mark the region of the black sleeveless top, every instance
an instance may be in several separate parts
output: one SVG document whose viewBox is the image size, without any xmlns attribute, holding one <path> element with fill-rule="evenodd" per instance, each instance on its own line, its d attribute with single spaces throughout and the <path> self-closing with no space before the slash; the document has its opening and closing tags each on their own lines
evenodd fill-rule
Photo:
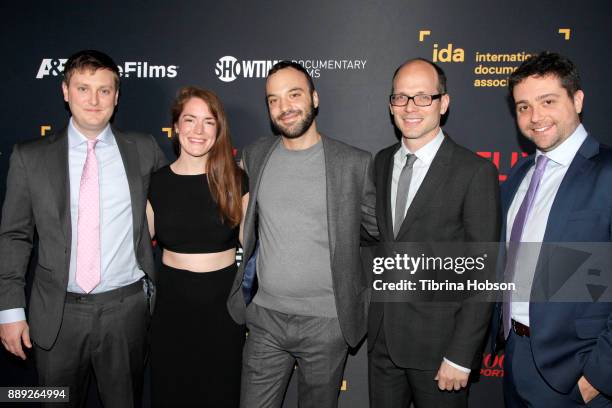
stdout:
<svg viewBox="0 0 612 408">
<path fill-rule="evenodd" d="M 161 247 L 177 253 L 208 253 L 224 251 L 238 246 L 238 240 L 239 226 L 232 228 L 222 222 L 219 211 L 210 191 L 206 174 L 194 175 L 179 175 L 174 173 L 168 165 L 157 170 L 151 177 L 149 192 L 149 200 L 154 211 L 154 220 L 156 237 Z M 248 192 L 248 180 L 243 171 L 242 190 L 243 195 Z"/>
</svg>

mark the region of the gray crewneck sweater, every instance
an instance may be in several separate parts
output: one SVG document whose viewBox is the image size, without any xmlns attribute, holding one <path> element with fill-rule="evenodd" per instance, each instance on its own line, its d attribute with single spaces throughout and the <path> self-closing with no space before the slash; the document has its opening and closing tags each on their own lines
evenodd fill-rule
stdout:
<svg viewBox="0 0 612 408">
<path fill-rule="evenodd" d="M 329 317 L 337 317 L 331 273 L 327 213 L 324 152 L 321 141 L 307 149 L 296 151 L 286 149 L 281 141 L 272 153 L 264 169 L 257 199 L 259 218 L 259 235 L 260 247 L 257 262 L 259 289 L 253 301 L 260 306 L 284 313 L 299 315 Z"/>
</svg>

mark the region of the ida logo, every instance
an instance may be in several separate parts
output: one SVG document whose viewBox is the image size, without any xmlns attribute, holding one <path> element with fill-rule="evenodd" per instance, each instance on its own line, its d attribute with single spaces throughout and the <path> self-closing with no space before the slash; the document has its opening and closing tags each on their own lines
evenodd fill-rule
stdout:
<svg viewBox="0 0 612 408">
<path fill-rule="evenodd" d="M 481 369 L 480 374 L 485 377 L 500 377 L 500 378 L 504 376 L 504 364 L 505 354 L 500 354 L 494 355 L 490 353 L 483 355 L 483 361 Z"/>
<path fill-rule="evenodd" d="M 45 77 L 50 75 L 54 76 L 58 76 L 62 75 L 64 69 L 64 65 L 67 59 L 58 59 L 44 58 L 42 61 L 40 66 L 36 75 L 36 79 L 41 79 Z"/>
<path fill-rule="evenodd" d="M 439 45 L 437 43 L 433 45 L 432 58 L 433 62 L 453 62 L 460 63 L 465 61 L 465 53 L 464 49 L 457 47 L 453 43 L 449 43 L 446 47 L 439 48 Z"/>
</svg>

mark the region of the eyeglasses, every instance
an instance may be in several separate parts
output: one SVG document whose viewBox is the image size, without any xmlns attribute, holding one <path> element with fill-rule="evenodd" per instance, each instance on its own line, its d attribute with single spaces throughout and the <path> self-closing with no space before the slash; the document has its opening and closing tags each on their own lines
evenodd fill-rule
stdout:
<svg viewBox="0 0 612 408">
<path fill-rule="evenodd" d="M 391 94 L 390 97 L 390 103 L 392 106 L 401 107 L 408 105 L 409 101 L 413 100 L 414 104 L 419 107 L 425 107 L 430 106 L 433 102 L 433 100 L 439 99 L 445 94 L 426 95 L 428 94 L 419 94 L 414 96 L 410 96 L 402 94 Z"/>
</svg>

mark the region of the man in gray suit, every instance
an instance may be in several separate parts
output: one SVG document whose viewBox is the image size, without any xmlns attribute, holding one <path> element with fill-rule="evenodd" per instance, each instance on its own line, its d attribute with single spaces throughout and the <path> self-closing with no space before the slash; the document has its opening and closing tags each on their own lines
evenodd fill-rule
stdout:
<svg viewBox="0 0 612 408">
<path fill-rule="evenodd" d="M 16 356 L 26 359 L 23 347 L 34 349 L 40 384 L 46 386 L 69 386 L 70 406 L 83 406 L 92 370 L 104 405 L 111 407 L 131 407 L 140 405 L 149 313 L 146 278 L 153 279 L 154 269 L 150 239 L 145 216 L 145 205 L 150 173 L 164 164 L 166 159 L 153 138 L 144 134 L 124 133 L 109 125 L 119 97 L 119 74 L 117 66 L 108 55 L 93 49 L 75 53 L 66 61 L 62 86 L 64 98 L 72 114 L 68 127 L 51 136 L 16 145 L 11 157 L 0 234 L 0 337 L 5 348 Z M 36 231 L 38 238 L 38 263 L 35 271 L 27 318 L 25 314 L 25 277 Z"/>
<path fill-rule="evenodd" d="M 249 176 L 250 200 L 244 224 L 244 262 L 237 275 L 228 303 L 230 312 L 237 322 L 247 324 L 249 332 L 243 355 L 241 407 L 280 407 L 287 384 L 297 361 L 299 405 L 303 408 L 312 407 L 321 408 L 337 406 L 342 376 L 349 346 L 356 346 L 366 333 L 367 277 L 362 272 L 360 257 L 360 234 L 362 224 L 369 234 L 364 231 L 364 238 L 377 234 L 374 211 L 375 200 L 373 183 L 370 176 L 372 161 L 370 154 L 320 134 L 316 128 L 315 118 L 319 100 L 310 75 L 300 64 L 283 60 L 271 68 L 266 85 L 266 98 L 272 124 L 281 137 L 263 138 L 244 150 L 243 165 Z M 245 275 L 245 265 L 257 266 L 258 291 L 249 305 L 250 295 L 241 289 L 251 286 L 250 275 Z"/>
<path fill-rule="evenodd" d="M 394 75 L 389 107 L 395 123 L 402 135 L 400 142 L 380 151 L 375 158 L 375 180 L 377 192 L 376 213 L 382 242 L 491 242 L 498 241 L 500 226 L 498 175 L 494 165 L 457 144 L 441 131 L 440 122 L 450 103 L 446 87 L 446 77 L 441 68 L 426 59 L 409 60 L 397 69 Z M 479 367 L 491 310 L 491 305 L 473 302 L 372 302 L 369 315 L 368 341 L 370 402 L 373 408 L 405 408 L 413 401 L 417 408 L 463 407 L 467 405 L 467 387 L 470 370 Z"/>
</svg>

